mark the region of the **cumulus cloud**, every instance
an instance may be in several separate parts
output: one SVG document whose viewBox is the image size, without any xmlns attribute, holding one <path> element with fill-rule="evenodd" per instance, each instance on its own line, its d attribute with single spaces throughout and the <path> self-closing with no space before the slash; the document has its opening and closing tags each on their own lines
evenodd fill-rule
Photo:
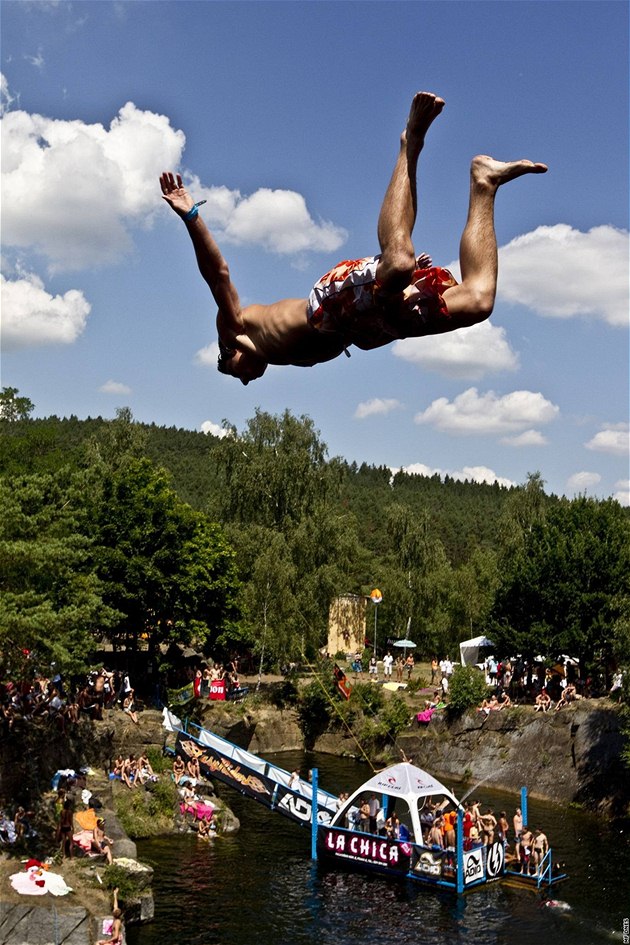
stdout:
<svg viewBox="0 0 630 945">
<path fill-rule="evenodd" d="M 489 372 L 514 371 L 519 367 L 518 357 L 509 345 L 504 329 L 493 325 L 487 321 L 474 326 L 445 334 L 400 340 L 395 342 L 392 349 L 394 355 L 428 370 L 453 378 L 471 380 L 479 380 Z"/>
<path fill-rule="evenodd" d="M 581 471 L 571 475 L 567 481 L 567 489 L 572 492 L 577 493 L 582 493 L 593 487 L 598 485 L 601 481 L 601 475 L 595 472 Z"/>
<path fill-rule="evenodd" d="M 539 431 L 531 429 L 516 435 L 502 438 L 500 442 L 506 445 L 519 448 L 523 447 L 540 446 L 547 445 L 548 439 Z"/>
<path fill-rule="evenodd" d="M 630 480 L 620 480 L 615 483 L 615 492 L 612 497 L 623 506 L 630 506 Z"/>
<path fill-rule="evenodd" d="M 9 281 L 0 274 L 0 292 L 2 299 L 2 344 L 5 351 L 52 344 L 69 344 L 74 342 L 84 330 L 91 306 L 81 291 L 73 289 L 62 295 L 52 296 L 44 288 L 42 281 L 33 273 Z"/>
<path fill-rule="evenodd" d="M 203 348 L 197 351 L 194 357 L 194 362 L 200 366 L 216 368 L 219 355 L 219 348 L 217 342 L 212 342 Z"/>
<path fill-rule="evenodd" d="M 431 477 L 437 474 L 442 478 L 448 476 L 458 481 L 469 481 L 477 483 L 498 484 L 505 487 L 511 487 L 515 485 L 512 480 L 499 476 L 491 469 L 485 466 L 465 466 L 460 470 L 448 470 L 429 467 L 421 463 L 414 463 L 401 468 L 406 474 Z"/>
<path fill-rule="evenodd" d="M 506 302 L 523 304 L 544 316 L 560 318 L 584 317 L 603 321 L 616 328 L 628 325 L 629 280 L 628 267 L 629 233 L 606 224 L 581 232 L 564 223 L 551 226 L 542 226 L 513 240 L 499 251 L 500 271 L 497 298 Z"/>
<path fill-rule="evenodd" d="M 5 112 L 2 118 L 3 159 L 2 173 L 3 241 L 8 246 L 34 249 L 47 257 L 51 270 L 74 270 L 115 261 L 128 251 L 131 244 L 129 227 L 146 223 L 159 205 L 156 200 L 157 179 L 163 167 L 175 166 L 180 162 L 185 142 L 184 132 L 173 129 L 165 116 L 141 110 L 129 101 L 108 126 L 80 121 L 56 120 L 19 110 Z"/>
<path fill-rule="evenodd" d="M 415 422 L 419 424 L 429 424 L 444 432 L 459 435 L 489 435 L 514 434 L 530 429 L 535 425 L 548 423 L 557 417 L 559 408 L 546 399 L 542 394 L 529 391 L 516 391 L 500 397 L 493 390 L 481 395 L 474 386 L 460 394 L 450 403 L 447 398 L 438 398 L 425 410 L 416 414 Z"/>
<path fill-rule="evenodd" d="M 100 392 L 108 394 L 122 395 L 131 394 L 132 390 L 129 386 L 123 383 L 114 381 L 115 380 L 110 379 L 102 385 L 99 389 Z"/>
<path fill-rule="evenodd" d="M 230 435 L 231 430 L 226 428 L 209 420 L 205 420 L 201 425 L 200 430 L 205 434 L 210 434 L 219 438 L 223 438 Z"/>
<path fill-rule="evenodd" d="M 598 432 L 593 438 L 584 444 L 587 449 L 608 454 L 622 456 L 628 456 L 630 449 L 630 426 L 626 423 L 620 423 L 618 424 L 604 424 L 603 429 Z"/>
<path fill-rule="evenodd" d="M 390 399 L 374 398 L 370 400 L 360 403 L 357 407 L 354 416 L 357 419 L 364 419 L 367 417 L 377 415 L 385 415 L 402 406 L 400 402 L 396 399 Z"/>
<path fill-rule="evenodd" d="M 330 222 L 313 220 L 302 195 L 293 191 L 262 188 L 247 197 L 237 190 L 230 190 L 224 186 L 206 187 L 196 175 L 188 178 L 191 191 L 207 200 L 203 213 L 210 226 L 219 236 L 221 241 L 235 245 L 248 244 L 260 246 L 269 251 L 281 254 L 297 254 L 307 251 L 318 251 L 331 252 L 339 248 L 347 238 L 347 231 Z"/>
<path fill-rule="evenodd" d="M 10 108 L 13 99 L 4 76 L 2 80 L 2 118 L 3 162 L 2 171 L 3 239 L 6 246 L 32 249 L 44 255 L 52 271 L 73 270 L 116 262 L 130 251 L 132 227 L 150 226 L 161 205 L 157 198 L 157 178 L 164 168 L 179 168 L 185 145 L 185 133 L 172 127 L 168 117 L 138 108 L 132 101 L 124 105 L 108 127 L 76 120 L 58 120 Z M 313 220 L 302 194 L 287 190 L 262 188 L 247 196 L 221 185 L 204 185 L 195 175 L 185 177 L 190 190 L 208 201 L 203 213 L 224 243 L 257 245 L 275 253 L 296 255 L 309 251 L 335 251 L 347 238 L 346 231 L 330 222 Z"/>
</svg>

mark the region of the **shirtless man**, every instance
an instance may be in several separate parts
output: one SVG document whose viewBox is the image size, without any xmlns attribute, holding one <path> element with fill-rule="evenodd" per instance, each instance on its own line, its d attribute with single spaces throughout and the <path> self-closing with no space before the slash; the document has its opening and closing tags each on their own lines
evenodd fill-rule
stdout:
<svg viewBox="0 0 630 945">
<path fill-rule="evenodd" d="M 513 820 L 513 827 L 515 835 L 515 856 L 518 863 L 521 863 L 521 839 L 523 828 L 523 820 L 522 813 L 520 808 L 516 808 Z"/>
<path fill-rule="evenodd" d="M 494 199 L 499 186 L 527 173 L 545 173 L 546 165 L 525 160 L 504 163 L 482 154 L 472 160 L 469 211 L 460 246 L 462 282 L 458 285 L 447 270 L 431 267 L 430 256 L 416 256 L 411 237 L 417 214 L 416 170 L 427 131 L 444 107 L 444 100 L 427 91 L 415 94 L 395 167 L 378 219 L 379 256 L 339 264 L 317 283 L 308 299 L 284 299 L 268 305 L 255 304 L 242 308 L 226 262 L 180 177 L 166 171 L 159 177 L 163 198 L 186 223 L 200 270 L 218 306 L 219 370 L 247 383 L 262 376 L 269 364 L 309 366 L 335 358 L 353 344 L 364 350 L 380 347 L 397 339 L 439 333 L 473 325 L 488 318 L 493 309 L 497 278 L 498 260 L 494 221 Z"/>
<path fill-rule="evenodd" d="M 535 869 L 535 873 L 538 874 L 543 860 L 549 848 L 549 845 L 547 837 L 541 829 L 537 827 L 534 829 L 533 836 L 533 861 Z"/>
</svg>

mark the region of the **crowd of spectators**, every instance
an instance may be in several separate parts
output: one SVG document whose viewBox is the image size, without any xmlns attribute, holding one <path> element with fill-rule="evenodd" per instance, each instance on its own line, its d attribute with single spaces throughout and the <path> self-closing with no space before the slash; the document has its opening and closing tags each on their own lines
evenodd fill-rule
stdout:
<svg viewBox="0 0 630 945">
<path fill-rule="evenodd" d="M 127 673 L 107 669 L 103 666 L 81 678 L 74 678 L 69 681 L 57 673 L 49 677 L 36 673 L 33 678 L 15 682 L 11 680 L 0 682 L 0 716 L 3 732 L 8 733 L 21 721 L 40 723 L 51 723 L 63 733 L 83 717 L 102 721 L 104 709 L 123 708 L 133 721 L 137 723 L 137 701 Z"/>
</svg>

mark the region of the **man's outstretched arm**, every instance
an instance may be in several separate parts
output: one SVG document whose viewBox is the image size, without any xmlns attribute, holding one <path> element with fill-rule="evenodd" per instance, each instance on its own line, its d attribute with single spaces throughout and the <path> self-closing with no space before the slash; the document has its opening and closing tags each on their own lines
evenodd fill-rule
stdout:
<svg viewBox="0 0 630 945">
<path fill-rule="evenodd" d="M 209 287 L 228 328 L 235 335 L 242 333 L 243 329 L 239 296 L 231 280 L 228 266 L 216 242 L 198 212 L 192 218 L 186 219 L 186 215 L 194 208 L 194 201 L 184 187 L 180 175 L 175 176 L 172 172 L 165 172 L 159 177 L 163 198 L 185 223 L 193 244 L 200 272 Z M 223 339 L 230 344 L 234 339 Z"/>
</svg>

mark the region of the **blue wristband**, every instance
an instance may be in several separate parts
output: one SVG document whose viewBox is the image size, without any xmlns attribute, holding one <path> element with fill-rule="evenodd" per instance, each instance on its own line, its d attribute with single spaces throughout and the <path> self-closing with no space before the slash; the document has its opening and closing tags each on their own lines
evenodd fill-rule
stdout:
<svg viewBox="0 0 630 945">
<path fill-rule="evenodd" d="M 183 219 L 186 221 L 190 221 L 198 216 L 198 207 L 206 203 L 206 200 L 201 200 L 194 204 L 192 208 L 184 215 Z"/>
</svg>

